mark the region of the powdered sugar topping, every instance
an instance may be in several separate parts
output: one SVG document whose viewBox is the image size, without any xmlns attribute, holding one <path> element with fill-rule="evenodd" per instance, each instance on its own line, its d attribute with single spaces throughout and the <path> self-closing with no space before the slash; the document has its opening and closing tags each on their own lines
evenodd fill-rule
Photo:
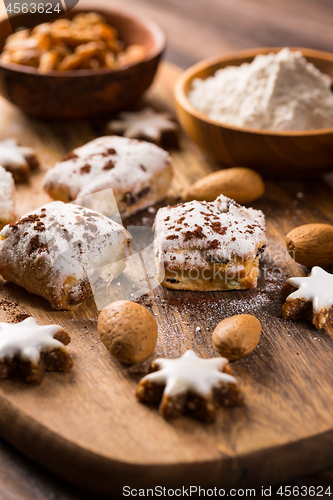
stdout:
<svg viewBox="0 0 333 500">
<path fill-rule="evenodd" d="M 161 369 L 144 377 L 142 381 L 148 380 L 160 384 L 166 384 L 164 395 L 173 396 L 190 391 L 204 397 L 211 397 L 213 387 L 219 384 L 228 384 L 233 383 L 237 384 L 237 380 L 231 375 L 222 372 L 223 368 L 228 364 L 228 359 L 221 357 L 217 358 L 205 359 L 199 358 L 193 350 L 188 350 L 180 358 L 174 359 L 157 359 L 153 362 Z"/>
<path fill-rule="evenodd" d="M 301 299 L 301 300 L 310 301 L 313 303 L 313 309 L 315 313 L 319 313 L 324 309 L 330 309 L 333 305 L 333 275 L 329 273 L 317 266 L 315 266 L 308 277 L 296 277 L 290 278 L 286 281 L 291 285 L 298 288 L 297 290 L 289 295 L 286 300 Z"/>
<path fill-rule="evenodd" d="M 19 146 L 16 140 L 11 138 L 0 142 L 0 165 L 11 167 L 16 167 L 28 164 L 26 158 L 35 154 L 35 152 L 32 148 Z"/>
<path fill-rule="evenodd" d="M 128 234 L 124 227 L 97 212 L 75 205 L 57 201 L 45 205 L 39 209 L 27 214 L 14 224 L 7 225 L 0 233 L 0 254 L 4 263 L 9 262 L 16 273 L 20 273 L 20 267 L 22 262 L 30 261 L 32 267 L 38 260 L 53 270 L 55 277 L 59 273 L 72 276 L 79 280 L 86 278 L 86 269 L 105 264 L 116 262 L 126 245 Z"/>
<path fill-rule="evenodd" d="M 119 120 L 113 120 L 108 123 L 108 127 L 111 132 L 118 133 L 123 133 L 124 136 L 130 138 L 135 138 L 146 137 L 155 141 L 159 141 L 163 132 L 168 131 L 177 131 L 178 128 L 175 122 L 173 121 L 170 113 L 157 113 L 151 108 L 146 108 L 141 111 L 135 112 L 123 112 L 119 114 Z"/>
<path fill-rule="evenodd" d="M 177 260 L 177 266 L 182 260 L 185 267 L 190 259 L 191 265 L 200 264 L 202 250 L 206 253 L 206 258 L 222 262 L 231 260 L 235 256 L 245 260 L 255 258 L 259 248 L 265 244 L 265 219 L 261 211 L 243 207 L 221 194 L 214 202 L 195 201 L 162 208 L 157 213 L 155 223 L 156 234 L 155 247 L 157 253 L 163 252 L 163 260 Z M 191 251 L 191 256 L 187 254 L 186 250 Z"/>
<path fill-rule="evenodd" d="M 66 193 L 71 200 L 105 189 L 111 188 L 116 192 L 137 192 L 149 185 L 152 177 L 165 169 L 166 164 L 170 164 L 170 157 L 167 152 L 155 145 L 147 142 L 115 136 L 98 138 L 75 150 L 48 171 L 44 179 L 44 188 L 48 191 L 53 183 Z"/>
<path fill-rule="evenodd" d="M 7 223 L 13 220 L 15 217 L 14 200 L 15 186 L 13 177 L 11 173 L 6 171 L 1 165 L 0 168 L 0 228 L 2 223 Z"/>
<path fill-rule="evenodd" d="M 57 325 L 38 325 L 34 318 L 30 317 L 23 321 L 15 324 L 2 322 L 0 324 L 0 360 L 11 359 L 17 354 L 23 361 L 29 361 L 35 364 L 39 361 L 41 352 L 57 349 L 66 350 L 63 343 L 53 338 L 58 333 L 64 329 Z"/>
</svg>

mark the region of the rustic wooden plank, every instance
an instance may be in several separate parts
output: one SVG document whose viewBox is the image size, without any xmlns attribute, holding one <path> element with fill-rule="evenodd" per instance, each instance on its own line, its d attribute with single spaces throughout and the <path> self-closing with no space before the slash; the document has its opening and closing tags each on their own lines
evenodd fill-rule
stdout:
<svg viewBox="0 0 333 500">
<path fill-rule="evenodd" d="M 236 1 L 218 0 L 184 0 L 180 3 L 173 1 L 123 0 L 121 8 L 134 10 L 139 14 L 149 15 L 163 27 L 169 36 L 168 59 L 184 67 L 209 56 L 261 45 L 299 45 L 333 51 L 331 23 L 333 7 L 331 0 L 268 0 L 264 3 L 259 0 Z M 3 443 L 0 447 L 1 474 L 0 478 L 1 490 L 1 498 L 24 500 L 44 498 L 53 498 L 58 495 L 62 500 L 91 498 L 91 494 L 86 495 L 42 470 Z M 61 126 L 49 129 L 40 122 L 25 121 L 25 135 L 31 126 L 33 132 L 28 136 L 32 143 L 39 146 L 43 159 L 43 167 L 49 165 L 73 144 L 78 145 L 90 138 L 90 125 L 84 126 L 81 134 L 81 124 L 75 124 L 75 129 L 79 127 L 76 141 L 67 142 L 66 133 L 61 133 Z M 24 119 L 16 110 L 6 108 L 11 117 L 1 115 L 1 121 L 5 126 L 0 133 L 5 130 L 8 135 L 20 135 L 17 125 Z M 331 221 L 330 212 L 331 204 L 314 196 L 310 200 L 316 206 L 306 214 L 315 222 L 318 210 L 322 221 Z M 291 484 L 333 485 L 332 471 L 299 480 Z M 279 205 L 278 191 L 270 190 L 272 209 L 272 219 L 276 218 L 277 226 L 282 220 L 283 207 Z M 191 175 L 191 181 L 200 177 L 200 172 L 207 172 L 215 166 L 206 166 L 204 160 L 200 158 L 201 165 L 194 162 L 195 171 Z M 19 196 L 19 211 L 23 213 L 36 202 L 35 207 L 39 202 L 30 196 L 28 203 L 27 198 Z M 290 215 L 299 219 L 290 219 L 285 229 L 296 226 L 299 220 L 307 220 L 301 213 L 295 214 L 294 210 L 285 214 L 287 219 Z M 185 171 L 177 171 L 178 184 L 182 184 L 187 178 Z M 279 232 L 274 230 L 274 223 L 271 227 L 271 237 L 279 241 Z M 321 191 L 310 185 L 308 190 L 320 195 Z M 107 0 L 107 4 L 119 7 L 119 3 L 114 0 Z M 300 201 L 295 196 L 296 186 L 289 201 Z M 187 164 L 192 164 L 190 152 L 186 158 Z M 0 1 L 1 16 L 3 11 L 3 5 Z M 15 121 L 15 127 L 11 128 L 10 124 Z M 225 453 L 228 448 L 220 446 Z M 157 105 L 163 105 L 160 98 Z M 33 186 L 37 181 L 38 177 L 33 180 Z"/>
<path fill-rule="evenodd" d="M 164 29 L 168 36 L 168 45 L 167 56 L 168 60 L 184 68 L 205 58 L 243 49 L 264 46 L 300 46 L 333 52 L 333 36 L 331 28 L 331 21 L 333 14 L 333 6 L 331 0 L 264 0 L 206 0 L 158 0 L 122 0 L 121 5 L 115 0 L 98 0 L 93 5 L 102 5 L 127 10 L 150 17 Z M 91 0 L 80 0 L 80 6 L 91 5 Z M 0 16 L 4 15 L 4 4 L 0 3 Z"/>
<path fill-rule="evenodd" d="M 2 299 L 19 305 L 10 306 L 3 301 L 0 311 L 0 319 L 11 320 L 18 312 L 28 312 L 44 323 L 57 322 L 69 330 L 72 337 L 70 348 L 75 360 L 74 371 L 68 374 L 49 373 L 39 388 L 32 388 L 6 380 L 0 385 L 1 434 L 30 456 L 52 470 L 86 487 L 108 489 L 107 475 L 114 481 L 112 488 L 120 488 L 126 473 L 132 484 L 149 485 L 153 481 L 165 481 L 168 476 L 173 483 L 189 480 L 189 471 L 195 472 L 198 482 L 219 481 L 220 470 L 229 471 L 223 485 L 245 485 L 253 482 L 275 482 L 319 469 L 332 463 L 333 421 L 331 409 L 331 391 L 332 377 L 329 371 L 329 354 L 332 341 L 326 332 L 318 332 L 306 322 L 293 323 L 280 320 L 278 314 L 280 306 L 279 289 L 286 276 L 300 272 L 301 268 L 286 255 L 283 235 L 293 227 L 307 221 L 333 222 L 333 202 L 330 189 L 322 181 L 312 183 L 268 183 L 266 195 L 254 205 L 266 212 L 269 246 L 261 267 L 262 275 L 257 289 L 252 291 L 223 293 L 205 293 L 176 292 L 158 287 L 143 300 L 156 316 L 159 326 L 159 339 L 154 355 L 178 356 L 188 347 L 206 357 L 215 355 L 209 336 L 218 321 L 233 314 L 247 312 L 255 314 L 263 324 L 263 336 L 258 349 L 246 359 L 233 363 L 234 373 L 242 380 L 247 406 L 220 412 L 216 424 L 206 426 L 184 417 L 170 424 L 163 421 L 154 410 L 135 403 L 134 395 L 135 385 L 147 368 L 147 364 L 130 368 L 113 361 L 97 337 L 96 326 L 98 312 L 92 299 L 75 312 L 54 312 L 43 299 L 34 296 L 11 284 L 1 283 Z M 34 143 L 40 147 L 43 169 L 66 151 L 92 138 L 96 127 L 102 129 L 102 124 L 48 125 L 24 117 L 24 122 L 16 134 L 23 144 Z M 186 137 L 182 137 L 181 149 L 173 154 L 175 170 L 173 197 L 178 196 L 187 185 L 217 167 L 206 159 Z M 174 80 L 180 71 L 166 63 L 161 68 L 155 85 L 146 99 L 158 108 L 172 108 L 172 91 Z M 39 190 L 43 172 L 33 176 L 30 186 L 18 186 L 18 212 L 20 216 L 29 206 L 36 207 L 48 198 Z M 20 113 L 1 100 L 1 111 L 9 123 L 22 123 Z M 139 224 L 149 213 L 142 213 L 130 220 L 130 224 Z M 274 468 L 266 461 L 275 457 Z M 313 458 L 313 452 L 320 449 L 322 453 Z"/>
<path fill-rule="evenodd" d="M 331 21 L 333 14 L 333 4 L 328 0 L 290 0 L 267 0 L 263 2 L 259 0 L 185 0 L 181 2 L 174 0 L 123 0 L 121 6 L 143 15 L 151 16 L 166 32 L 169 40 L 167 54 L 167 59 L 184 68 L 202 59 L 248 48 L 267 46 L 294 46 L 307 47 L 322 50 L 333 51 L 333 36 L 331 28 Z M 98 0 L 110 6 L 119 7 L 117 0 Z"/>
</svg>

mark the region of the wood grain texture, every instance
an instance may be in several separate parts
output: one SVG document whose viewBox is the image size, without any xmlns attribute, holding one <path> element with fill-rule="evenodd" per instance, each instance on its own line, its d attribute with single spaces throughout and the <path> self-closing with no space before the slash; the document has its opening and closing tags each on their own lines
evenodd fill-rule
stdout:
<svg viewBox="0 0 333 500">
<path fill-rule="evenodd" d="M 211 332 L 221 319 L 242 312 L 252 313 L 262 321 L 263 333 L 259 346 L 251 356 L 232 364 L 234 371 L 242 383 L 246 401 L 245 407 L 220 411 L 215 425 L 206 425 L 184 417 L 170 423 L 160 418 L 155 410 L 138 404 L 134 397 L 136 383 L 147 370 L 147 364 L 130 368 L 113 360 L 97 336 L 96 325 L 98 313 L 93 298 L 75 312 L 54 312 L 44 300 L 10 284 L 1 283 L 0 319 L 10 321 L 17 313 L 28 312 L 44 323 L 57 322 L 73 336 L 69 349 L 74 358 L 75 368 L 68 374 L 48 373 L 40 387 L 32 387 L 5 380 L 0 384 L 0 434 L 20 450 L 46 467 L 86 488 L 102 493 L 119 493 L 124 483 L 135 487 L 191 484 L 236 487 L 276 483 L 332 465 L 333 423 L 329 353 L 332 347 L 332 340 L 326 332 L 318 332 L 307 322 L 292 323 L 278 318 L 280 305 L 279 290 L 286 276 L 304 271 L 289 258 L 284 246 L 284 235 L 295 226 L 308 222 L 333 222 L 333 203 L 330 189 L 323 182 L 309 183 L 267 184 L 267 193 L 254 206 L 263 210 L 267 217 L 269 246 L 262 264 L 258 289 L 244 292 L 212 293 L 175 292 L 158 287 L 141 300 L 156 316 L 160 328 L 155 356 L 178 356 L 190 347 L 205 358 L 215 355 L 211 342 Z M 51 164 L 68 150 L 91 139 L 94 134 L 86 124 L 61 128 L 65 143 L 59 143 L 59 125 L 49 126 L 33 121 L 22 122 L 21 113 L 1 100 L 1 112 L 8 124 L 7 135 L 13 126 L 22 143 L 39 146 L 43 166 Z M 180 150 L 174 153 L 175 177 L 170 197 L 175 200 L 190 183 L 218 167 L 207 162 L 190 141 L 183 136 Z M 173 108 L 172 88 L 179 69 L 165 64 L 146 100 L 160 109 Z M 30 186 L 18 187 L 18 215 L 39 206 L 49 198 L 39 190 L 43 172 L 33 176 Z M 127 221 L 132 225 L 149 224 L 149 213 L 145 212 Z M 6 301 L 16 304 L 9 307 Z"/>
<path fill-rule="evenodd" d="M 137 13 L 149 16 L 166 31 L 168 38 L 168 49 L 166 55 L 167 59 L 184 68 L 206 58 L 223 55 L 235 51 L 258 47 L 273 46 L 298 46 L 333 52 L 333 34 L 331 28 L 331 21 L 333 14 L 333 6 L 331 0 L 260 0 L 181 0 L 123 0 L 121 4 L 122 8 L 133 10 Z M 119 6 L 118 0 L 98 0 L 101 4 L 106 3 L 110 6 Z M 85 0 L 80 0 L 81 6 Z"/>
</svg>

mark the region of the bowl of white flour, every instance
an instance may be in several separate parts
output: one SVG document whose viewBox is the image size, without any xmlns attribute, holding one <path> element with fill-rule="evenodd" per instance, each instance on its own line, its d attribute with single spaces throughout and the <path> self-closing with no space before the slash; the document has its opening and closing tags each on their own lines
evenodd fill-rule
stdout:
<svg viewBox="0 0 333 500">
<path fill-rule="evenodd" d="M 333 169 L 333 54 L 309 49 L 295 48 L 265 48 L 249 50 L 230 56 L 201 62 L 185 71 L 176 83 L 175 91 L 177 114 L 182 127 L 203 151 L 226 166 L 247 166 L 255 169 L 266 177 L 291 178 L 318 176 Z"/>
</svg>

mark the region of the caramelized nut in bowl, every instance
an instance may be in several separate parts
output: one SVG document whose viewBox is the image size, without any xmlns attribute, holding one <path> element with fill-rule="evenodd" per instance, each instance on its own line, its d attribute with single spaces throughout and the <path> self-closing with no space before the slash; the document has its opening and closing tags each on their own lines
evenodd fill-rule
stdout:
<svg viewBox="0 0 333 500">
<path fill-rule="evenodd" d="M 199 63 L 186 70 L 179 78 L 175 87 L 176 110 L 180 124 L 192 140 L 209 156 L 222 163 L 224 167 L 240 166 L 252 168 L 265 177 L 288 179 L 295 179 L 318 176 L 333 170 L 333 128 L 320 129 L 305 131 L 274 131 L 242 127 L 220 123 L 210 118 L 195 108 L 188 99 L 188 93 L 192 87 L 193 80 L 197 78 L 205 79 L 210 76 L 214 75 L 217 70 L 229 66 L 238 66 L 252 61 L 256 55 L 261 54 L 278 53 L 282 48 L 269 47 L 243 51 L 235 54 L 206 60 Z M 315 50 L 299 48 L 291 48 L 291 50 L 298 50 L 321 71 L 329 75 L 333 80 L 333 54 Z"/>
<path fill-rule="evenodd" d="M 42 57 L 36 52 L 10 51 L 10 46 L 3 50 L 8 36 L 13 33 L 8 19 L 0 20 L 0 50 L 2 54 L 0 61 L 0 93 L 8 100 L 30 115 L 47 119 L 72 119 L 87 118 L 121 110 L 137 100 L 152 82 L 165 47 L 166 39 L 162 30 L 152 22 L 132 14 L 110 9 L 96 9 L 93 4 L 90 9 L 74 8 L 50 25 L 57 23 L 56 36 L 60 37 L 58 41 L 57 50 L 46 46 Z M 90 37 L 80 40 L 68 39 L 68 21 L 74 18 L 78 24 L 86 22 L 87 15 L 104 16 L 106 23 L 97 27 L 109 33 L 102 32 L 101 36 L 112 41 L 112 51 L 105 54 L 102 66 L 98 59 L 101 55 L 101 44 Z M 32 43 L 40 36 L 40 43 L 48 42 L 44 28 L 51 27 L 47 24 L 35 27 Z M 20 32 L 15 34 L 11 44 L 20 43 L 19 37 L 27 35 Z M 111 53 L 117 54 L 115 59 Z M 72 44 L 71 50 L 67 49 Z"/>
</svg>

